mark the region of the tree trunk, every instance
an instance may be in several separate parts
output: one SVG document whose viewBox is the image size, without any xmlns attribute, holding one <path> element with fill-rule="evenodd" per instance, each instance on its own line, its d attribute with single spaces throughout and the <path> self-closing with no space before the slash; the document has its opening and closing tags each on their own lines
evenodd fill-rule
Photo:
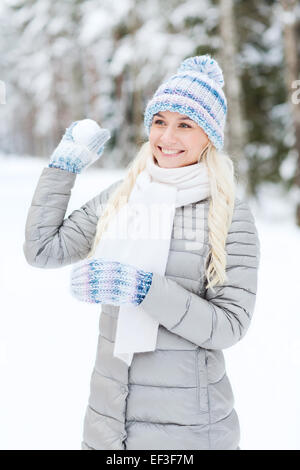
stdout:
<svg viewBox="0 0 300 470">
<path fill-rule="evenodd" d="M 280 0 L 283 11 L 282 17 L 284 50 L 285 62 L 285 80 L 287 89 L 288 99 L 291 110 L 292 117 L 295 135 L 295 142 L 294 146 L 298 155 L 296 171 L 294 177 L 294 183 L 299 189 L 298 194 L 300 194 L 300 111 L 299 100 L 295 95 L 295 88 L 300 87 L 300 81 L 298 80 L 299 74 L 299 63 L 297 47 L 296 12 L 296 0 Z M 300 195 L 296 209 L 296 221 L 298 226 L 300 226 Z"/>
<path fill-rule="evenodd" d="M 133 136 L 132 140 L 133 146 L 140 147 L 141 138 L 140 131 L 141 127 L 142 113 L 142 96 L 140 86 L 137 81 L 137 77 L 139 72 L 140 67 L 140 63 L 135 57 L 130 67 L 130 75 L 132 82 L 132 113 L 131 111 L 132 119 Z M 136 33 L 141 25 L 138 12 L 138 4 L 137 0 L 135 0 L 130 16 L 130 30 L 133 49 L 136 45 Z"/>
<path fill-rule="evenodd" d="M 241 83 L 236 64 L 237 44 L 233 0 L 220 0 L 220 33 L 221 41 L 224 46 L 221 49 L 221 62 L 224 75 L 225 86 L 224 84 L 226 97 L 228 102 L 228 111 L 225 144 L 225 150 L 234 161 L 238 180 L 242 191 L 248 195 L 251 191 L 248 179 L 248 166 L 244 151 L 244 148 L 247 141 L 245 119 L 244 121 L 241 103 L 242 94 Z"/>
</svg>

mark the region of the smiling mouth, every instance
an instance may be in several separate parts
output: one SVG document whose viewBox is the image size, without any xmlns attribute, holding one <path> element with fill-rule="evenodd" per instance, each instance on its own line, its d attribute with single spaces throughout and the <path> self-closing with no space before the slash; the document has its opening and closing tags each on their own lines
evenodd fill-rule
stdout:
<svg viewBox="0 0 300 470">
<path fill-rule="evenodd" d="M 162 151 L 162 147 L 158 146 L 158 148 L 161 154 L 165 157 L 175 157 L 185 152 L 184 150 L 179 150 L 178 152 L 174 153 L 165 153 Z"/>
</svg>

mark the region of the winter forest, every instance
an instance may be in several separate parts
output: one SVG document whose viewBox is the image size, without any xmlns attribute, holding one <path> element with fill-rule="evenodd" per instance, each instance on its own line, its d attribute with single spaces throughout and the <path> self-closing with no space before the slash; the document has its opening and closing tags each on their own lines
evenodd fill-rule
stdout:
<svg viewBox="0 0 300 470">
<path fill-rule="evenodd" d="M 300 221 L 300 1 L 292 0 L 2 0 L 0 4 L 0 187 L 2 218 L 0 284 L 1 298 L 0 359 L 1 375 L 5 385 L 0 392 L 0 449 L 41 449 L 78 448 L 97 336 L 98 318 L 95 306 L 83 306 L 70 297 L 67 290 L 69 268 L 41 271 L 27 265 L 22 250 L 26 216 L 40 173 L 71 122 L 89 117 L 112 133 L 103 155 L 84 176 L 77 179 L 67 215 L 96 194 L 96 185 L 106 187 L 122 175 L 146 137 L 143 121 L 144 108 L 161 82 L 175 72 L 182 60 L 192 55 L 211 54 L 223 68 L 228 109 L 225 133 L 225 150 L 234 162 L 240 190 L 251 203 L 260 235 L 262 260 L 255 318 L 245 341 L 225 353 L 234 390 L 242 428 L 242 449 L 300 449 L 300 377 L 299 305 Z"/>
<path fill-rule="evenodd" d="M 145 138 L 142 121 L 144 106 L 163 78 L 174 73 L 180 61 L 189 56 L 210 53 L 220 61 L 225 74 L 225 91 L 229 101 L 227 126 L 226 149 L 237 164 L 239 175 L 247 185 L 248 194 L 256 194 L 258 188 L 264 181 L 278 183 L 287 191 L 295 190 L 295 205 L 299 204 L 300 170 L 300 107 L 299 60 L 300 4 L 294 0 L 250 0 L 121 0 L 5 0 L 1 5 L 0 53 L 1 61 L 1 79 L 6 85 L 7 103 L 1 107 L 0 148 L 3 152 L 39 156 L 48 156 L 60 139 L 64 130 L 70 122 L 88 116 L 109 128 L 113 134 L 106 155 L 99 165 L 112 168 L 126 167 L 136 150 L 138 144 Z"/>
</svg>

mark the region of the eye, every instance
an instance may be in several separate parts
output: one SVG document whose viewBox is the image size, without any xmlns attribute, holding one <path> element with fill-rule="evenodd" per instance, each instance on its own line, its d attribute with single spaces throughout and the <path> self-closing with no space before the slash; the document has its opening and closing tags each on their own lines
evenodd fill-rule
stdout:
<svg viewBox="0 0 300 470">
<path fill-rule="evenodd" d="M 160 119 L 156 119 L 154 122 L 154 123 L 159 125 L 159 124 L 164 122 L 164 121 Z M 191 128 L 191 126 L 189 126 L 189 125 L 185 123 L 181 123 L 181 125 L 187 126 L 187 128 Z"/>
<path fill-rule="evenodd" d="M 192 127 L 190 126 L 185 123 L 181 123 L 182 125 L 186 125 L 188 128 Z"/>
</svg>

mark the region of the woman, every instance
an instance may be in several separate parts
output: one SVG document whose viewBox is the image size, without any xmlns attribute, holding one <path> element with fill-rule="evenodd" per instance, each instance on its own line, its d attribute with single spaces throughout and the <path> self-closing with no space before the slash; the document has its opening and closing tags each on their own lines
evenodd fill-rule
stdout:
<svg viewBox="0 0 300 470">
<path fill-rule="evenodd" d="M 176 74 L 161 84 L 146 107 L 144 121 L 149 140 L 143 144 L 123 180 L 117 181 L 68 217 L 64 217 L 76 175 L 102 155 L 104 144 L 111 134 L 91 120 L 78 121 L 72 124 L 53 154 L 48 168 L 44 168 L 33 197 L 26 224 L 25 257 L 30 264 L 42 268 L 53 268 L 74 263 L 71 279 L 71 292 L 79 301 L 101 303 L 100 330 L 96 359 L 90 385 L 90 395 L 85 417 L 82 445 L 83 450 L 118 449 L 168 449 L 239 450 L 240 430 L 232 390 L 226 372 L 222 350 L 236 344 L 248 330 L 255 306 L 260 247 L 255 221 L 247 203 L 236 198 L 233 163 L 222 150 L 227 109 L 222 71 L 214 59 L 206 55 L 188 58 L 182 62 Z M 158 227 L 165 230 L 153 236 L 151 230 Z"/>
</svg>

